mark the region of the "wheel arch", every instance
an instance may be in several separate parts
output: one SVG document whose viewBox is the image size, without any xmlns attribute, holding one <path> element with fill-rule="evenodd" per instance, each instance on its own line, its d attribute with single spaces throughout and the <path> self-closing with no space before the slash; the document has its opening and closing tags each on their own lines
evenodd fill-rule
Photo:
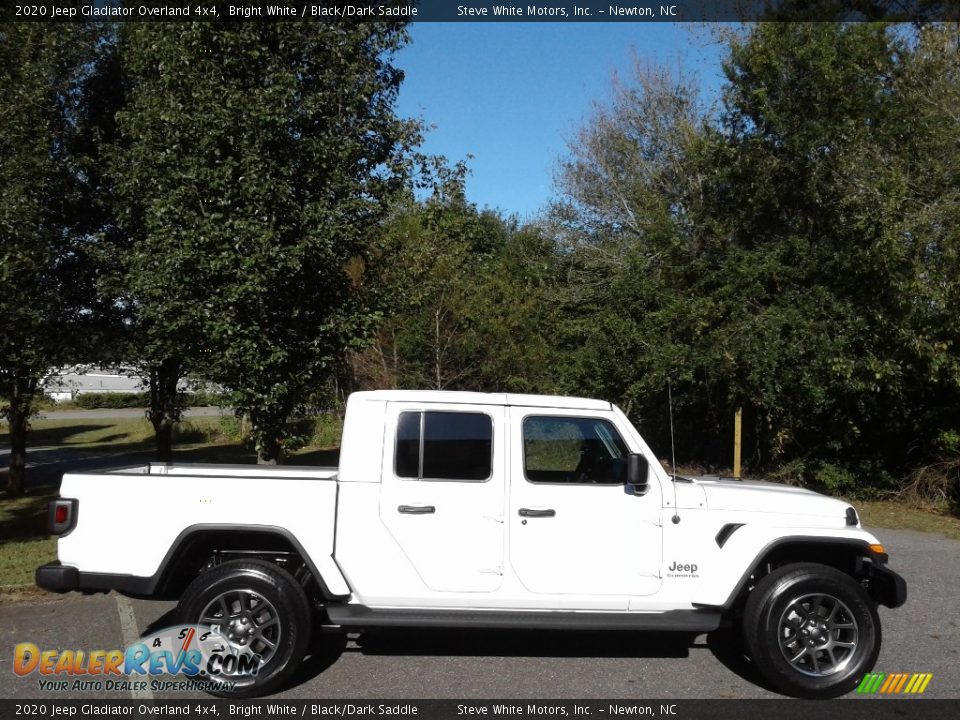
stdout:
<svg viewBox="0 0 960 720">
<path fill-rule="evenodd" d="M 350 595 L 339 592 L 340 588 L 332 589 L 317 565 L 292 532 L 283 527 L 263 525 L 216 524 L 196 524 L 186 528 L 175 538 L 156 571 L 146 584 L 143 595 L 176 599 L 195 577 L 207 567 L 209 559 L 219 553 L 234 554 L 270 560 L 282 568 L 285 564 L 277 561 L 282 557 L 301 563 L 315 582 L 317 599 L 323 601 L 343 600 Z M 341 576 L 333 581 L 346 586 Z"/>
<path fill-rule="evenodd" d="M 725 612 L 735 612 L 740 609 L 755 584 L 771 570 L 791 564 L 805 562 L 819 563 L 836 569 L 859 581 L 868 580 L 868 591 L 875 601 L 894 607 L 902 603 L 891 596 L 880 583 L 873 583 L 874 578 L 881 573 L 894 575 L 881 566 L 885 559 L 871 550 L 867 541 L 861 538 L 843 538 L 827 536 L 804 536 L 798 535 L 777 538 L 767 543 L 748 566 L 725 600 L 719 607 Z M 716 607 L 703 604 L 693 603 L 695 606 Z"/>
</svg>

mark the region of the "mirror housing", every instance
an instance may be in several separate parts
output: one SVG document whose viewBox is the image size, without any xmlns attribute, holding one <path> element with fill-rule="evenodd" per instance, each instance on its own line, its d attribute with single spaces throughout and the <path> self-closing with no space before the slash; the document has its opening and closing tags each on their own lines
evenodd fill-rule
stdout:
<svg viewBox="0 0 960 720">
<path fill-rule="evenodd" d="M 648 489 L 649 463 L 644 455 L 637 453 L 630 453 L 627 457 L 627 484 L 633 487 L 637 494 L 642 494 Z"/>
</svg>

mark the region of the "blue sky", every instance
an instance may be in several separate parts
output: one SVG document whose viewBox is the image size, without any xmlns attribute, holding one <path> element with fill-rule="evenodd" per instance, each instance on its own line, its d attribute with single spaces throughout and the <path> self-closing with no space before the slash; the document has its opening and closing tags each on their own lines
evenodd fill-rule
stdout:
<svg viewBox="0 0 960 720">
<path fill-rule="evenodd" d="M 643 61 L 659 62 L 698 79 L 707 98 L 715 95 L 720 84 L 720 49 L 706 28 L 689 24 L 633 23 L 416 23 L 411 26 L 412 43 L 395 56 L 396 63 L 406 72 L 397 107 L 401 115 L 421 118 L 428 125 L 437 126 L 427 133 L 424 151 L 445 155 L 452 163 L 471 155 L 467 197 L 481 208 L 489 207 L 530 220 L 553 195 L 553 175 L 558 160 L 565 153 L 567 142 L 590 117 L 593 104 L 610 99 L 613 73 L 630 77 L 633 53 Z"/>
</svg>

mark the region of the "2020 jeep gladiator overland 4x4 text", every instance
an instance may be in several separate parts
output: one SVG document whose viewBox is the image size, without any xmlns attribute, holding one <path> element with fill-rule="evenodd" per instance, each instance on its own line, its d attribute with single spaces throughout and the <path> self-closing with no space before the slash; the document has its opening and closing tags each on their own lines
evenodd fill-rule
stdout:
<svg viewBox="0 0 960 720">
<path fill-rule="evenodd" d="M 66 474 L 49 514 L 52 530 L 59 535 L 57 562 L 38 568 L 37 585 L 55 592 L 116 590 L 137 597 L 176 598 L 182 622 L 204 626 L 259 656 L 260 671 L 236 683 L 233 695 L 263 695 L 281 686 L 305 654 L 313 623 L 353 630 L 382 626 L 712 631 L 727 623 L 741 627 L 746 650 L 770 685 L 787 694 L 826 698 L 851 691 L 876 662 L 882 640 L 877 604 L 898 608 L 907 598 L 904 580 L 887 568 L 887 553 L 847 503 L 802 489 L 766 483 L 675 478 L 666 472 L 624 414 L 606 401 L 542 396 L 414 391 L 377 391 L 354 393 L 348 401 L 338 468 L 153 464 L 97 474 Z"/>
</svg>

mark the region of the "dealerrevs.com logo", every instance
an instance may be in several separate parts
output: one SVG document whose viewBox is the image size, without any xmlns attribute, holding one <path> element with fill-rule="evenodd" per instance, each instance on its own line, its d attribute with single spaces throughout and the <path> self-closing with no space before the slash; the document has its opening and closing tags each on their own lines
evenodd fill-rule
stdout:
<svg viewBox="0 0 960 720">
<path fill-rule="evenodd" d="M 13 668 L 15 674 L 22 677 L 37 675 L 39 688 L 45 691 L 90 691 L 94 692 L 142 689 L 149 685 L 150 689 L 172 691 L 231 690 L 239 680 L 256 675 L 261 665 L 261 657 L 249 648 L 236 645 L 214 630 L 200 626 L 187 625 L 170 627 L 144 638 L 122 650 L 42 649 L 30 641 L 15 645 Z M 174 676 L 174 679 L 160 680 L 160 676 Z"/>
</svg>

